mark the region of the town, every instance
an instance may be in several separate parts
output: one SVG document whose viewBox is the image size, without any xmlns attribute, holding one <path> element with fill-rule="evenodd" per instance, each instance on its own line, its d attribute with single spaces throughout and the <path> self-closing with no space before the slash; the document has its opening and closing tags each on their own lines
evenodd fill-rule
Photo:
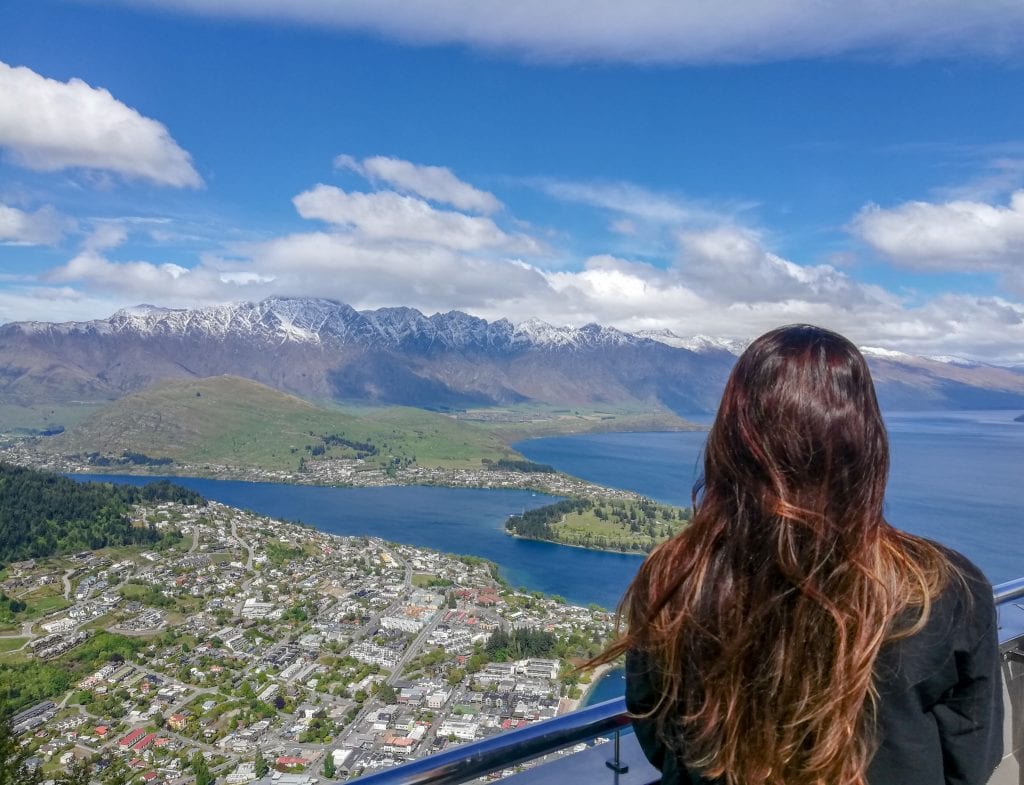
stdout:
<svg viewBox="0 0 1024 785">
<path fill-rule="evenodd" d="M 331 458 L 304 461 L 301 470 L 289 471 L 257 467 L 208 463 L 199 465 L 167 461 L 150 465 L 119 464 L 116 459 L 104 458 L 100 465 L 83 456 L 56 455 L 40 449 L 41 437 L 9 439 L 0 448 L 0 460 L 13 464 L 64 474 L 115 473 L 168 476 L 201 477 L 214 479 L 348 487 L 374 487 L 420 485 L 501 489 L 526 489 L 553 495 L 598 499 L 642 500 L 641 495 L 633 491 L 611 488 L 555 471 L 529 472 L 483 465 L 479 468 L 459 468 L 424 466 L 417 464 L 383 467 L 360 458 Z"/>
<path fill-rule="evenodd" d="M 12 717 L 12 728 L 50 781 L 74 765 L 88 765 L 96 781 L 162 783 L 310 785 L 348 778 L 573 710 L 597 675 L 575 667 L 599 651 L 613 630 L 613 614 L 595 606 L 586 608 L 504 585 L 493 563 L 366 538 L 340 537 L 210 502 L 200 506 L 165 502 L 135 507 L 134 522 L 165 534 L 158 547 L 112 548 L 7 565 L 0 587 L 6 597 L 46 612 L 0 631 L 0 663 L 58 664 L 67 688 L 24 706 Z"/>
</svg>

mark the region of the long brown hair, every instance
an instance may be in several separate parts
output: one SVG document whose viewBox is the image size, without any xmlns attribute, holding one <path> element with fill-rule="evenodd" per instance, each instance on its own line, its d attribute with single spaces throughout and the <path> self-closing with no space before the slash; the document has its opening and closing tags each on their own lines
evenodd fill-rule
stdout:
<svg viewBox="0 0 1024 785">
<path fill-rule="evenodd" d="M 629 627 L 596 661 L 607 662 L 627 651 L 644 652 L 657 674 L 660 700 L 651 712 L 663 740 L 691 767 L 731 785 L 862 785 L 874 748 L 873 664 L 883 643 L 918 631 L 952 570 L 942 552 L 928 542 L 896 530 L 885 521 L 882 508 L 889 463 L 888 440 L 867 365 L 855 346 L 838 334 L 807 324 L 776 329 L 754 341 L 739 359 L 729 379 L 705 448 L 703 479 L 694 490 L 692 524 L 649 554 L 619 607 Z"/>
</svg>

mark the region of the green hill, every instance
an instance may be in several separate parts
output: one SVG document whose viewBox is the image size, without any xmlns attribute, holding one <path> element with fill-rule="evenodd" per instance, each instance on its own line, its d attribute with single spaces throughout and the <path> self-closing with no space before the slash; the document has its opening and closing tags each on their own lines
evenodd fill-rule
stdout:
<svg viewBox="0 0 1024 785">
<path fill-rule="evenodd" d="M 59 435 L 39 440 L 39 448 L 50 454 L 91 456 L 94 465 L 104 466 L 188 464 L 194 466 L 215 465 L 284 471 L 298 471 L 301 462 L 360 457 L 369 464 L 416 463 L 423 466 L 479 467 L 482 460 L 520 457 L 501 443 L 500 437 L 439 414 L 403 407 L 349 411 L 321 407 L 247 379 L 221 376 L 197 380 L 168 382 L 115 401 Z"/>
</svg>

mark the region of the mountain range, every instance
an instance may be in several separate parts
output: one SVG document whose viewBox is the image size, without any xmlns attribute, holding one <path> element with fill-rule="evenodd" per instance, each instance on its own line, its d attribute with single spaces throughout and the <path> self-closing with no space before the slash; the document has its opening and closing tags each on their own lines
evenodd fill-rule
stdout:
<svg viewBox="0 0 1024 785">
<path fill-rule="evenodd" d="M 145 305 L 119 311 L 109 318 L 83 322 L 19 322 L 0 325 L 0 404 L 28 405 L 110 401 L 165 380 L 185 380 L 232 374 L 308 399 L 399 404 L 441 410 L 534 403 L 577 406 L 620 406 L 685 414 L 713 411 L 728 373 L 743 344 L 707 336 L 679 336 L 666 331 L 630 333 L 606 326 L 558 327 L 533 319 L 515 323 L 505 318 L 491 322 L 457 311 L 429 315 L 404 307 L 359 311 L 342 303 L 324 299 L 272 298 L 263 301 L 192 309 L 168 309 Z M 889 351 L 866 349 L 883 405 L 893 409 L 986 408 L 1024 408 L 1024 371 L 948 358 L 921 358 Z"/>
</svg>

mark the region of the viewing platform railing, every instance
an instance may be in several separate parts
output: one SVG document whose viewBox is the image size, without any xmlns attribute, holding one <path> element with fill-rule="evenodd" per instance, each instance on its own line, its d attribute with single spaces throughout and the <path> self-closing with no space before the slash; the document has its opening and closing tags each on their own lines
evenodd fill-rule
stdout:
<svg viewBox="0 0 1024 785">
<path fill-rule="evenodd" d="M 492 773 L 513 770 L 523 764 L 602 737 L 609 737 L 610 741 L 536 765 L 503 780 L 511 785 L 564 785 L 605 782 L 621 785 L 650 785 L 660 780 L 660 773 L 648 763 L 633 735 L 622 733 L 631 725 L 623 698 L 618 698 L 480 740 L 458 746 L 433 755 L 366 775 L 350 782 L 360 785 L 456 785 Z M 1005 757 L 990 781 L 990 785 L 1024 785 L 1024 610 L 1024 577 L 993 587 L 999 615 L 999 638 L 1003 659 L 1003 693 L 1005 709 L 1004 740 Z"/>
</svg>

